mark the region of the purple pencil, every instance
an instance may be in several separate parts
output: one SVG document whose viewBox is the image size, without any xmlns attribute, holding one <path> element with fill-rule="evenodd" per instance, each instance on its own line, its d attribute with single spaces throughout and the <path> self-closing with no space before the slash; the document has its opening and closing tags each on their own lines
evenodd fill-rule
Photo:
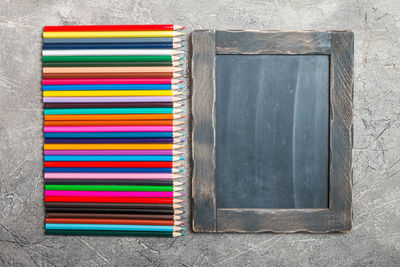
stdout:
<svg viewBox="0 0 400 267">
<path fill-rule="evenodd" d="M 140 192 L 122 191 L 69 191 L 49 190 L 45 190 L 45 196 L 70 196 L 93 197 L 141 197 L 170 198 L 184 195 L 182 193 L 172 192 L 144 192 L 138 191 Z"/>
<path fill-rule="evenodd" d="M 176 155 L 183 154 L 183 152 L 176 151 L 170 150 L 45 150 L 43 155 Z"/>
<path fill-rule="evenodd" d="M 97 102 L 101 103 L 108 102 L 112 103 L 113 102 L 173 102 L 182 100 L 183 98 L 179 97 L 165 96 L 141 96 L 139 97 L 43 97 L 43 102 L 46 103 L 86 103 Z"/>
</svg>

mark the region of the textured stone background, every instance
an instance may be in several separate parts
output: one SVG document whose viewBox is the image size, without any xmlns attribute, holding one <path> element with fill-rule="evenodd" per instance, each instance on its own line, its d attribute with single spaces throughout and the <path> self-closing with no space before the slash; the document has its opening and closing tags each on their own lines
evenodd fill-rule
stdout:
<svg viewBox="0 0 400 267">
<path fill-rule="evenodd" d="M 2 0 L 0 4 L 0 177 L 1 181 L 0 226 L 0 265 L 43 266 L 61 265 L 94 266 L 104 265 L 173 266 L 204 266 L 208 265 L 239 266 L 253 265 L 262 266 L 273 265 L 366 265 L 387 266 L 400 264 L 400 92 L 399 88 L 400 80 L 400 0 L 381 1 L 317 0 L 293 1 L 230 0 L 212 1 L 130 1 L 126 0 L 114 1 L 102 0 L 92 1 L 22 1 Z M 349 29 L 355 32 L 355 97 L 354 101 L 355 119 L 354 171 L 354 228 L 352 233 L 323 235 L 301 234 L 280 235 L 274 234 L 241 235 L 237 234 L 193 234 L 188 229 L 186 236 L 177 239 L 145 238 L 61 237 L 43 236 L 42 128 L 41 80 L 41 41 L 42 25 L 77 24 L 95 24 L 174 23 L 188 26 L 188 30 L 213 28 L 222 29 L 274 29 L 295 30 L 310 29 L 314 30 Z"/>
</svg>

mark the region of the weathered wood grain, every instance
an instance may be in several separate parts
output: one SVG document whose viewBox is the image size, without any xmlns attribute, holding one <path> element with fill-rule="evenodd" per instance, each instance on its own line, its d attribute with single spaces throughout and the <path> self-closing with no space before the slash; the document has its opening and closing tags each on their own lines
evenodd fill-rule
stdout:
<svg viewBox="0 0 400 267">
<path fill-rule="evenodd" d="M 331 193 L 330 208 L 333 213 L 333 218 L 341 227 L 343 231 L 350 231 L 352 228 L 352 189 L 353 157 L 353 140 L 352 136 L 353 130 L 353 87 L 354 79 L 353 75 L 354 49 L 354 38 L 352 32 L 332 32 L 331 76 L 331 152 L 330 175 L 330 189 Z"/>
<path fill-rule="evenodd" d="M 194 31 L 192 34 L 192 93 L 192 153 L 193 167 L 192 190 L 192 206 L 193 230 L 196 232 L 216 232 L 216 212 L 215 189 L 214 177 L 215 163 L 215 116 L 214 112 L 215 92 L 215 31 L 211 30 L 205 30 L 203 31 Z"/>
<path fill-rule="evenodd" d="M 330 33 L 328 32 L 300 31 L 216 31 L 216 53 L 219 54 L 298 54 L 330 54 L 331 46 Z"/>
<path fill-rule="evenodd" d="M 318 233 L 331 232 L 346 232 L 352 229 L 352 162 L 353 130 L 353 33 L 344 31 L 322 32 L 262 32 L 246 31 L 234 32 L 230 31 L 222 32 L 218 31 L 215 39 L 214 31 L 196 31 L 193 35 L 193 59 L 192 63 L 193 95 L 193 159 L 194 163 L 193 192 L 193 227 L 195 231 L 204 232 L 276 232 L 281 233 L 304 232 Z M 215 62 L 216 54 L 255 54 L 310 55 L 321 54 L 330 56 L 330 96 L 329 171 L 329 209 L 255 209 L 251 207 L 231 208 L 216 208 L 215 179 L 216 158 L 215 153 L 215 126 L 214 102 L 216 93 L 215 80 Z"/>
</svg>

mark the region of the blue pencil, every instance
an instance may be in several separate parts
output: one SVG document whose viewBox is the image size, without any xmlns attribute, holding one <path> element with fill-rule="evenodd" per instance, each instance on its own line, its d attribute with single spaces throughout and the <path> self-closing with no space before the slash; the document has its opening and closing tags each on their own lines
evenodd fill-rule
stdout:
<svg viewBox="0 0 400 267">
<path fill-rule="evenodd" d="M 173 132 L 47 132 L 43 134 L 45 138 L 170 138 L 174 137 Z"/>
<path fill-rule="evenodd" d="M 174 114 L 174 108 L 78 108 L 80 109 L 73 108 L 70 109 L 44 109 L 44 115 L 59 115 L 68 114 L 72 115 L 85 114 Z"/>
<path fill-rule="evenodd" d="M 85 84 L 83 85 L 43 85 L 42 87 L 43 91 L 68 91 L 89 90 L 170 90 L 176 87 L 171 84 Z M 182 86 L 176 86 L 177 89 L 181 89 L 185 87 Z"/>
<path fill-rule="evenodd" d="M 183 157 L 170 156 L 136 155 L 114 155 L 110 156 L 100 155 L 93 156 L 87 155 L 89 156 L 83 155 L 48 155 L 44 157 L 44 161 L 166 161 L 183 160 Z"/>
<path fill-rule="evenodd" d="M 170 168 L 110 168 L 88 167 L 45 167 L 44 170 L 45 173 L 172 173 L 174 169 Z"/>
<path fill-rule="evenodd" d="M 47 223 L 45 227 L 47 229 L 54 229 L 87 230 L 115 230 L 138 231 L 173 231 L 182 230 L 183 228 L 174 226 L 170 226 L 148 225 L 127 225 L 95 224 L 63 224 Z"/>
</svg>

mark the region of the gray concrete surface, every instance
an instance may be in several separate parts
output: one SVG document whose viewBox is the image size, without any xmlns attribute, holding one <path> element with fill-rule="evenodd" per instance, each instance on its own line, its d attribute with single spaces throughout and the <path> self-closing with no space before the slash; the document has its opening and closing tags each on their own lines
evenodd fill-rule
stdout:
<svg viewBox="0 0 400 267">
<path fill-rule="evenodd" d="M 118 1 L 98 0 L 54 1 L 2 0 L 0 4 L 0 177 L 1 181 L 0 224 L 0 266 L 9 266 L 202 266 L 216 265 L 227 266 L 267 266 L 271 265 L 326 266 L 392 266 L 400 264 L 400 91 L 400 0 L 379 1 L 317 0 L 294 1 L 290 0 L 275 1 L 248 0 L 244 1 L 164 1 L 160 0 L 134 1 L 122 0 Z M 355 87 L 354 208 L 354 228 L 352 233 L 323 235 L 301 234 L 280 235 L 274 234 L 241 235 L 235 234 L 194 234 L 188 230 L 185 237 L 174 239 L 150 238 L 61 237 L 43 235 L 44 216 L 43 207 L 42 144 L 41 64 L 40 59 L 42 25 L 77 24 L 93 24 L 175 23 L 189 26 L 188 30 L 208 28 L 229 29 L 276 29 L 293 30 L 310 29 L 314 30 L 349 29 L 355 32 Z"/>
</svg>

